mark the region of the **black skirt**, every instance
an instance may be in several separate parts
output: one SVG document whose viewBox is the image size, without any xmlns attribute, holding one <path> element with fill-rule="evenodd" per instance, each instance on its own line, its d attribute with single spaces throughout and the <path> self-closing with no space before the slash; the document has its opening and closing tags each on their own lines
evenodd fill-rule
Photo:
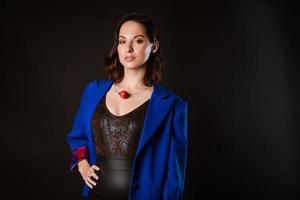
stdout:
<svg viewBox="0 0 300 200">
<path fill-rule="evenodd" d="M 95 172 L 99 178 L 98 180 L 93 179 L 97 184 L 91 190 L 87 199 L 90 200 L 128 200 L 128 195 L 130 183 L 131 171 L 131 165 L 134 157 L 124 156 L 98 156 L 96 165 L 101 169 Z"/>
</svg>

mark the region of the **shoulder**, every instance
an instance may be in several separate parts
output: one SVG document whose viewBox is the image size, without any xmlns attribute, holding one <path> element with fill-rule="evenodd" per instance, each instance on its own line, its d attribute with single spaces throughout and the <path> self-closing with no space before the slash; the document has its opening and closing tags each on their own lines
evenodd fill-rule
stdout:
<svg viewBox="0 0 300 200">
<path fill-rule="evenodd" d="M 105 87 L 106 86 L 110 84 L 111 82 L 112 84 L 112 80 L 108 79 L 102 79 L 98 80 L 93 80 L 89 82 L 85 85 L 85 90 L 86 92 L 90 92 L 95 90 L 104 89 Z"/>
<path fill-rule="evenodd" d="M 159 86 L 160 90 L 167 94 L 168 97 L 173 99 L 174 101 L 174 107 L 176 108 L 180 108 L 180 107 L 182 108 L 187 107 L 187 103 L 188 104 L 186 99 L 184 99 L 184 98 L 173 91 L 162 86 L 158 84 L 157 85 Z"/>
</svg>

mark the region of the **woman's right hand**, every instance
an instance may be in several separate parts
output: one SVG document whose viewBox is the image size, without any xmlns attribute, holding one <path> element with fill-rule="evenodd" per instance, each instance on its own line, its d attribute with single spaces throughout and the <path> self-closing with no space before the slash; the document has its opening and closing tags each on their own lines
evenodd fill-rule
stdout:
<svg viewBox="0 0 300 200">
<path fill-rule="evenodd" d="M 91 166 L 89 164 L 87 160 L 85 159 L 84 159 L 77 163 L 77 164 L 79 172 L 80 172 L 83 179 L 88 186 L 92 189 L 94 184 L 95 187 L 96 183 L 96 182 L 92 180 L 92 177 L 97 180 L 100 178 L 96 175 L 96 174 L 94 170 L 100 170 L 98 166 L 95 165 Z"/>
</svg>

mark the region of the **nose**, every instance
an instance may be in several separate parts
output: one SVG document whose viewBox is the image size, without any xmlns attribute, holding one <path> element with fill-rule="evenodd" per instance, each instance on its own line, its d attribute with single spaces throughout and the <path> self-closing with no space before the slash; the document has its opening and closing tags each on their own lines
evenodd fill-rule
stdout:
<svg viewBox="0 0 300 200">
<path fill-rule="evenodd" d="M 131 42 L 128 42 L 127 46 L 126 44 L 126 52 L 133 52 L 133 50 Z"/>
</svg>

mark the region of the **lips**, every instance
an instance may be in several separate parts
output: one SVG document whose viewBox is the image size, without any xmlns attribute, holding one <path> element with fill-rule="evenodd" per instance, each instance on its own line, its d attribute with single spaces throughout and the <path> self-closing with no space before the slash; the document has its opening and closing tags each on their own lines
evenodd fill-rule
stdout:
<svg viewBox="0 0 300 200">
<path fill-rule="evenodd" d="M 133 56 L 126 56 L 125 59 L 127 62 L 130 62 L 134 60 L 136 58 Z"/>
</svg>

